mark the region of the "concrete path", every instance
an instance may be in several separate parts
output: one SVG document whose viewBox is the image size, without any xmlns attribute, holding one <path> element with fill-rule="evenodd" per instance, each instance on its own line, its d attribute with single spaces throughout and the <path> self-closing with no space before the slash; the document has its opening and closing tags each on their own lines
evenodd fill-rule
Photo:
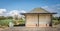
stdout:
<svg viewBox="0 0 60 31">
<path fill-rule="evenodd" d="M 46 27 L 14 27 L 12 28 L 8 28 L 0 31 L 60 31 L 60 28 L 56 28 Z"/>
</svg>

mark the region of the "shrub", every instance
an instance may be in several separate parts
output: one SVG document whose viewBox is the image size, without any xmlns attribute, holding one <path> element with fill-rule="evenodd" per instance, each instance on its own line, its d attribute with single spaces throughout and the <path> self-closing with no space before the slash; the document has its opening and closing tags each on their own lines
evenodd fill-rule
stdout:
<svg viewBox="0 0 60 31">
<path fill-rule="evenodd" d="M 3 26 L 8 26 L 10 24 L 8 23 L 12 21 L 13 22 L 11 19 L 5 19 L 7 20 L 0 20 L 0 25 Z"/>
</svg>

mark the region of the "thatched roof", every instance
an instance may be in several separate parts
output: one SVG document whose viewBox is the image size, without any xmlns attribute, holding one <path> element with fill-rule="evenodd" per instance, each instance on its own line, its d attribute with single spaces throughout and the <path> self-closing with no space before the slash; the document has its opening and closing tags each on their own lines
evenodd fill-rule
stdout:
<svg viewBox="0 0 60 31">
<path fill-rule="evenodd" d="M 35 8 L 30 11 L 26 13 L 51 13 L 46 10 L 42 8 Z"/>
<path fill-rule="evenodd" d="M 24 14 L 57 14 L 55 13 L 51 13 L 46 10 L 42 8 L 35 8 L 30 11 L 26 13 L 21 13 Z"/>
</svg>

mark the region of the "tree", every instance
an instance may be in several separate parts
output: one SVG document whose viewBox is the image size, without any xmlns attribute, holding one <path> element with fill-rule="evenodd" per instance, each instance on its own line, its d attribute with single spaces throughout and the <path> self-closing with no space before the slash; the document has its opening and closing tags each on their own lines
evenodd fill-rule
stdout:
<svg viewBox="0 0 60 31">
<path fill-rule="evenodd" d="M 7 16 L 7 19 L 13 19 L 13 17 L 11 16 Z"/>
<path fill-rule="evenodd" d="M 3 16 L 0 16 L 0 20 L 3 20 L 7 18 Z"/>
<path fill-rule="evenodd" d="M 53 24 L 57 25 L 58 24 L 60 23 L 60 17 L 52 17 Z"/>
</svg>

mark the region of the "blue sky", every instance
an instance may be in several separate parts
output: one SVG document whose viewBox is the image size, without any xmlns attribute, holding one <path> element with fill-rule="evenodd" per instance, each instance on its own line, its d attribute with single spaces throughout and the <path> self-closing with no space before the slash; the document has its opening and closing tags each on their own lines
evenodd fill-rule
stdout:
<svg viewBox="0 0 60 31">
<path fill-rule="evenodd" d="M 32 9 L 32 8 L 41 7 L 49 11 L 53 12 L 57 12 L 59 17 L 60 13 L 60 0 L 0 0 L 0 9 L 4 9 L 6 10 L 4 11 L 10 12 L 14 10 L 17 11 L 15 10 L 19 11 L 24 10 L 24 11 L 28 11 Z M 0 11 L 4 12 L 2 10 Z"/>
</svg>

